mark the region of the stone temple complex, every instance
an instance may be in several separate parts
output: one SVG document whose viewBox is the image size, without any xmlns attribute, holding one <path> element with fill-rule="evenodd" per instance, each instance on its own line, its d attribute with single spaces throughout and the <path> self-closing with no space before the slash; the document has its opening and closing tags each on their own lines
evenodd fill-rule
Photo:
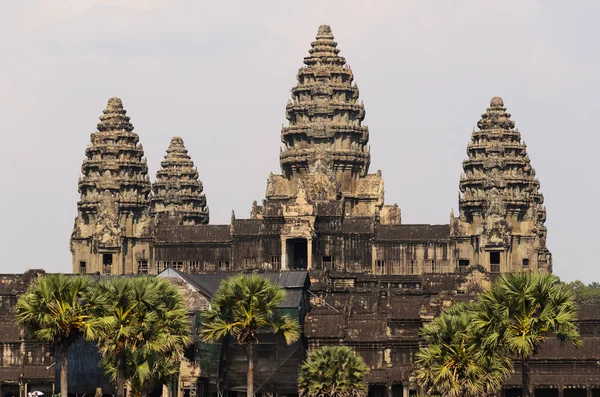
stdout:
<svg viewBox="0 0 600 397">
<path fill-rule="evenodd" d="M 110 98 L 85 153 L 79 185 L 80 198 L 70 243 L 74 274 L 105 275 L 151 274 L 171 279 L 183 289 L 191 314 L 207 306 L 220 281 L 234 272 L 259 272 L 282 284 L 288 296 L 281 308 L 299 319 L 305 337 L 289 347 L 279 338 L 260 336 L 256 354 L 255 389 L 258 394 L 297 396 L 296 373 L 307 351 L 326 344 L 351 345 L 370 367 L 369 396 L 409 397 L 418 391 L 411 362 L 422 343 L 418 330 L 453 302 L 470 299 L 502 272 L 552 272 L 552 257 L 546 245 L 546 213 L 539 184 L 519 131 L 500 97 L 493 97 L 470 137 L 460 179 L 459 212 L 442 225 L 403 224 L 399 206 L 384 203 L 384 180 L 381 171 L 370 173 L 369 128 L 363 124 L 365 113 L 351 69 L 341 55 L 329 26 L 321 25 L 301 68 L 285 110 L 288 123 L 281 131 L 280 174 L 269 174 L 264 200 L 253 203 L 246 219 L 232 215 L 230 225 L 210 225 L 208 205 L 198 173 L 180 137 L 173 138 L 156 176 L 151 183 L 143 149 L 120 99 Z M 600 311 L 597 306 L 580 306 L 579 325 L 585 348 L 577 350 L 548 341 L 531 363 L 531 380 L 537 397 L 600 397 Z M 197 349 L 188 354 L 172 396 L 193 397 L 225 393 L 230 396 L 245 392 L 245 354 L 237 346 L 223 344 L 217 352 L 197 341 Z M 0 328 L 11 331 L 0 342 L 21 367 L 6 373 L 0 364 L 0 390 L 18 393 L 15 382 L 47 390 L 51 373 L 46 346 L 23 341 L 8 310 L 34 274 L 0 278 Z M 102 380 L 89 374 L 97 369 L 94 352 L 79 345 L 80 356 L 69 359 L 73 393 L 93 393 Z M 504 385 L 504 396 L 520 395 L 519 363 Z M 6 382 L 3 373 L 18 380 Z"/>
<path fill-rule="evenodd" d="M 79 185 L 81 197 L 71 243 L 74 273 L 127 274 L 145 273 L 156 274 L 169 267 L 189 273 L 250 270 L 301 270 L 340 272 L 345 274 L 410 275 L 458 273 L 477 265 L 491 273 L 514 271 L 551 271 L 551 257 L 546 245 L 545 210 L 537 179 L 519 132 L 499 97 L 492 98 L 489 108 L 481 117 L 467 147 L 468 159 L 463 162 L 464 171 L 460 181 L 459 215 L 451 217 L 447 225 L 403 225 L 399 206 L 384 204 L 384 182 L 381 172 L 369 173 L 370 155 L 368 126 L 364 125 L 365 112 L 353 74 L 339 50 L 329 27 L 322 25 L 297 76 L 298 82 L 286 107 L 288 123 L 281 131 L 282 150 L 280 156 L 281 174 L 269 175 L 264 201 L 252 204 L 249 220 L 232 217 L 231 225 L 211 225 L 201 182 L 181 138 L 174 137 L 154 181 L 151 186 L 141 144 L 120 99 L 111 98 L 87 149 Z"/>
</svg>

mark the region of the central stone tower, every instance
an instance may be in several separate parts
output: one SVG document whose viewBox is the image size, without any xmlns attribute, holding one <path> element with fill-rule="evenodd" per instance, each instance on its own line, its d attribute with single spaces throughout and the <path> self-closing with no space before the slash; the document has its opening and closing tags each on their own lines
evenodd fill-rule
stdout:
<svg viewBox="0 0 600 397">
<path fill-rule="evenodd" d="M 297 76 L 298 85 L 292 89 L 292 99 L 288 103 L 285 114 L 290 124 L 282 129 L 281 139 L 286 148 L 280 155 L 281 168 L 285 177 L 291 180 L 296 180 L 315 170 L 320 168 L 333 174 L 343 193 L 350 194 L 356 192 L 360 178 L 367 176 L 370 159 L 369 149 L 367 145 L 369 136 L 368 127 L 361 124 L 365 117 L 364 105 L 358 101 L 359 91 L 354 81 L 353 73 L 343 57 L 338 55 L 340 51 L 328 25 L 319 26 L 316 41 L 312 42 L 309 56 L 304 59 L 305 67 L 300 69 Z"/>
<path fill-rule="evenodd" d="M 359 91 L 351 69 L 341 55 L 329 25 L 321 25 L 318 30 L 316 40 L 312 42 L 308 57 L 303 58 L 305 66 L 300 69 L 297 75 L 298 84 L 292 90 L 292 97 L 286 106 L 286 115 L 289 125 L 282 127 L 281 140 L 284 146 L 280 155 L 282 175 L 273 175 L 269 177 L 266 200 L 288 202 L 293 199 L 301 204 L 340 201 L 345 216 L 380 217 L 385 212 L 384 218 L 388 219 L 388 208 L 384 209 L 383 180 L 380 173 L 368 174 L 370 161 L 369 134 L 368 127 L 361 124 L 365 117 L 364 105 L 359 101 Z M 399 210 L 395 205 L 392 222 L 399 223 Z"/>
</svg>

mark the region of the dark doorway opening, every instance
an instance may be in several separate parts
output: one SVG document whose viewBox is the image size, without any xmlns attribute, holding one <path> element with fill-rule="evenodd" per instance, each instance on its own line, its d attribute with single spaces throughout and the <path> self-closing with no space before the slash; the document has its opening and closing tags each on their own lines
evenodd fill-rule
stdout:
<svg viewBox="0 0 600 397">
<path fill-rule="evenodd" d="M 504 397 L 521 397 L 522 393 L 522 389 L 520 388 L 507 388 L 509 389 L 504 389 Z"/>
<path fill-rule="evenodd" d="M 534 391 L 534 396 L 537 397 L 558 397 L 558 389 L 554 388 L 536 388 Z"/>
<path fill-rule="evenodd" d="M 103 271 L 105 274 L 109 274 L 112 272 L 113 254 L 107 253 L 103 254 L 102 253 Z"/>
<path fill-rule="evenodd" d="M 490 271 L 493 273 L 499 273 L 500 271 L 500 251 L 491 251 L 490 253 L 489 251 L 490 267 Z"/>
<path fill-rule="evenodd" d="M 470 263 L 468 259 L 459 259 L 459 272 L 461 273 L 465 273 Z"/>
<path fill-rule="evenodd" d="M 387 387 L 384 385 L 375 385 L 371 384 L 368 388 L 368 397 L 386 397 L 387 395 Z"/>
<path fill-rule="evenodd" d="M 565 388 L 564 387 L 563 392 L 564 397 L 586 397 L 587 395 L 587 390 L 584 388 Z"/>
<path fill-rule="evenodd" d="M 307 269 L 308 255 L 308 245 L 306 239 L 288 239 L 287 242 L 287 249 L 290 269 Z"/>
</svg>

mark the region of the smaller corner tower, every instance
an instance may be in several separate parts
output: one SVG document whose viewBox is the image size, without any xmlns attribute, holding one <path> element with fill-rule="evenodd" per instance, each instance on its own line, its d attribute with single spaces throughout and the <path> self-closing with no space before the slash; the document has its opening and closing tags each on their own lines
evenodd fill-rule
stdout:
<svg viewBox="0 0 600 397">
<path fill-rule="evenodd" d="M 151 220 L 148 214 L 148 200 L 151 189 L 146 161 L 142 147 L 120 98 L 110 98 L 97 126 L 97 131 L 91 134 L 90 141 L 86 149 L 78 185 L 80 196 L 78 204 L 78 213 L 71 238 L 70 247 L 73 254 L 73 273 L 123 274 L 147 270 L 150 237 L 149 232 Z"/>
<path fill-rule="evenodd" d="M 521 271 L 551 271 L 551 256 L 546 246 L 546 237 L 547 231 L 545 226 L 546 212 L 543 206 L 543 196 L 539 190 L 540 186 L 520 134 L 505 107 L 501 97 L 493 97 L 490 106 L 477 124 L 479 130 L 474 130 L 467 148 L 468 159 L 463 162 L 463 173 L 460 180 L 459 217 L 451 219 L 451 226 L 453 237 L 457 243 L 457 253 L 460 267 L 475 263 L 481 265 L 493 273 Z"/>
<path fill-rule="evenodd" d="M 151 200 L 151 214 L 162 215 L 172 218 L 176 218 L 178 223 L 185 225 L 209 224 L 209 210 L 206 204 L 206 196 L 202 194 L 203 186 L 199 178 L 198 172 L 184 145 L 183 139 L 179 137 L 173 137 L 164 159 L 161 163 L 161 168 L 157 171 L 156 180 L 153 184 L 153 196 Z"/>
</svg>

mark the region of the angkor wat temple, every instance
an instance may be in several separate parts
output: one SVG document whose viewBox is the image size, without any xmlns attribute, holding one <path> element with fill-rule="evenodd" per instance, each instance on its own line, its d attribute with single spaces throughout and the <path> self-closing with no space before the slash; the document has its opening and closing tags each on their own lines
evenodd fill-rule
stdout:
<svg viewBox="0 0 600 397">
<path fill-rule="evenodd" d="M 86 150 L 79 185 L 80 199 L 70 246 L 73 257 L 73 273 L 96 275 L 152 274 L 171 278 L 185 290 L 192 313 L 206 306 L 219 281 L 233 272 L 260 272 L 282 283 L 290 295 L 283 309 L 293 312 L 304 327 L 304 339 L 289 348 L 276 338 L 262 338 L 257 353 L 257 393 L 296 395 L 296 371 L 306 351 L 324 344 L 352 345 L 371 367 L 369 394 L 373 396 L 408 396 L 418 390 L 412 375 L 412 360 L 420 345 L 419 328 L 452 302 L 471 298 L 501 272 L 552 272 L 552 257 L 546 245 L 545 210 L 539 184 L 518 130 L 500 97 L 494 97 L 471 135 L 460 181 L 459 213 L 443 225 L 403 224 L 399 206 L 385 204 L 382 172 L 370 173 L 369 128 L 362 123 L 366 115 L 352 71 L 340 54 L 329 26 L 321 26 L 300 71 L 285 110 L 289 124 L 281 129 L 280 174 L 270 174 L 263 203 L 253 202 L 248 219 L 232 217 L 229 225 L 210 225 L 208 205 L 199 176 L 180 136 L 173 138 L 154 181 L 150 181 L 143 149 L 120 99 L 111 97 Z M 585 348 L 577 350 L 548 341 L 532 363 L 532 380 L 537 396 L 600 396 L 600 312 L 596 306 L 581 306 L 578 314 Z M 191 397 L 215 392 L 244 393 L 244 358 L 235 346 L 227 346 L 225 352 L 208 354 L 206 345 L 188 356 L 189 364 L 179 379 L 177 394 Z M 518 364 L 504 386 L 506 395 L 517 396 L 520 381 Z M 21 382 L 34 381 L 20 374 Z M 77 392 L 89 392 L 84 384 Z M 14 288 L 5 295 L 15 297 Z"/>
</svg>

